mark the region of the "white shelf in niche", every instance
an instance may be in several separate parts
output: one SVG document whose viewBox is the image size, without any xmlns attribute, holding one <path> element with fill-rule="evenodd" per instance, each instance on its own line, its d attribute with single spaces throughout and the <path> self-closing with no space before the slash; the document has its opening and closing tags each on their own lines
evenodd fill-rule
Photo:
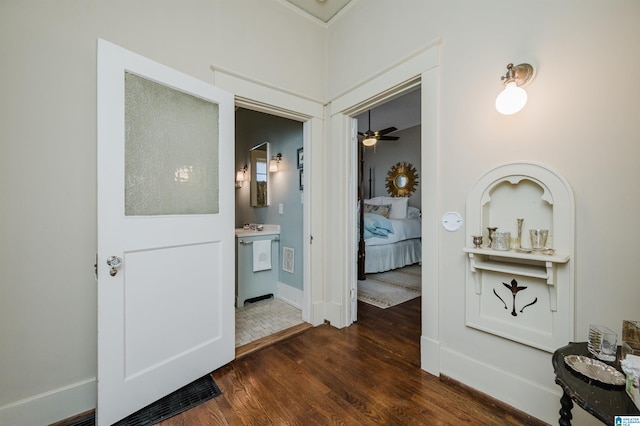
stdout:
<svg viewBox="0 0 640 426">
<path fill-rule="evenodd" d="M 485 247 L 461 247 L 467 257 L 466 302 L 465 325 L 520 343 L 550 352 L 574 339 L 574 302 L 575 298 L 574 261 L 575 223 L 573 194 L 567 181 L 552 170 L 539 164 L 519 162 L 496 167 L 480 177 L 469 193 L 467 200 L 466 240 L 468 245 L 476 234 L 487 238 L 487 227 L 497 227 L 514 235 L 517 230 L 517 218 L 524 218 L 523 235 L 528 235 L 528 230 L 534 228 L 549 229 L 550 244 L 559 249 L 550 255 L 537 252 L 503 251 Z M 525 292 L 510 293 L 509 286 L 515 283 Z"/>
<path fill-rule="evenodd" d="M 534 252 L 529 253 L 519 252 L 515 250 L 504 251 L 486 248 L 463 248 L 464 252 L 488 256 L 499 257 L 507 259 L 522 260 L 527 260 L 560 263 L 567 263 L 570 259 L 570 255 L 556 252 L 552 255 L 541 254 Z"/>
<path fill-rule="evenodd" d="M 570 254 L 555 253 L 551 255 L 540 254 L 535 252 L 529 253 L 520 252 L 513 250 L 503 251 L 485 248 L 463 248 L 464 252 L 468 253 L 470 264 L 470 270 L 474 276 L 476 294 L 481 294 L 482 288 L 481 277 L 477 276 L 479 270 L 483 270 L 497 272 L 512 275 L 523 276 L 538 279 L 545 280 L 549 287 L 550 306 L 552 311 L 557 311 L 556 270 L 556 264 L 564 264 L 569 262 L 570 258 Z"/>
</svg>

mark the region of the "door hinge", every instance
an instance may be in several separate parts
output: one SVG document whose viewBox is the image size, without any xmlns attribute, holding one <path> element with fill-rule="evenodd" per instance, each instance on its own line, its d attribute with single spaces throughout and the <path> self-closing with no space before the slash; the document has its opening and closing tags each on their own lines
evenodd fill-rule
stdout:
<svg viewBox="0 0 640 426">
<path fill-rule="evenodd" d="M 310 236 L 310 243 L 311 245 L 313 241 L 313 237 L 311 234 Z"/>
<path fill-rule="evenodd" d="M 96 279 L 97 281 L 98 277 L 98 255 L 96 252 L 96 257 L 94 267 L 95 280 Z"/>
</svg>

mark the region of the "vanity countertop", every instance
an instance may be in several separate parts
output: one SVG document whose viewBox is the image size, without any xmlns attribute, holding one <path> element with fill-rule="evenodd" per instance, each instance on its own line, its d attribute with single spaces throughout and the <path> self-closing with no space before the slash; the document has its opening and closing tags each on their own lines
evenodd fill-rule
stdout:
<svg viewBox="0 0 640 426">
<path fill-rule="evenodd" d="M 275 225 L 263 224 L 263 230 L 261 231 L 248 229 L 238 228 L 235 229 L 235 233 L 236 237 L 250 237 L 268 235 L 275 235 L 280 233 L 280 225 Z"/>
</svg>

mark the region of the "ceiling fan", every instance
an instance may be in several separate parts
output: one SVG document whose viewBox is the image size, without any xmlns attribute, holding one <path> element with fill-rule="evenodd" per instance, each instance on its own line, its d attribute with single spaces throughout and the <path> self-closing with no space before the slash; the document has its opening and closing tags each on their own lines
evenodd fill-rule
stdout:
<svg viewBox="0 0 640 426">
<path fill-rule="evenodd" d="M 364 138 L 362 142 L 364 146 L 372 146 L 376 144 L 378 140 L 397 140 L 400 138 L 396 136 L 387 136 L 387 134 L 395 131 L 398 129 L 395 127 L 390 127 L 377 131 L 371 131 L 371 112 L 369 109 L 368 113 L 369 123 L 369 129 L 365 133 L 359 132 L 358 134 Z"/>
</svg>

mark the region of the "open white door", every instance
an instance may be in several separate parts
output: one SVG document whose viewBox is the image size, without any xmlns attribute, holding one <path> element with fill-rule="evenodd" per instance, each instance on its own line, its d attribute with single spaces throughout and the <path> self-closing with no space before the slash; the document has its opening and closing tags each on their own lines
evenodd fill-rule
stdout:
<svg viewBox="0 0 640 426">
<path fill-rule="evenodd" d="M 104 41 L 98 40 L 98 384 L 97 425 L 109 425 L 234 359 L 235 324 L 234 319 L 234 195 L 233 191 L 234 113 L 233 96 L 210 85 Z"/>
</svg>

